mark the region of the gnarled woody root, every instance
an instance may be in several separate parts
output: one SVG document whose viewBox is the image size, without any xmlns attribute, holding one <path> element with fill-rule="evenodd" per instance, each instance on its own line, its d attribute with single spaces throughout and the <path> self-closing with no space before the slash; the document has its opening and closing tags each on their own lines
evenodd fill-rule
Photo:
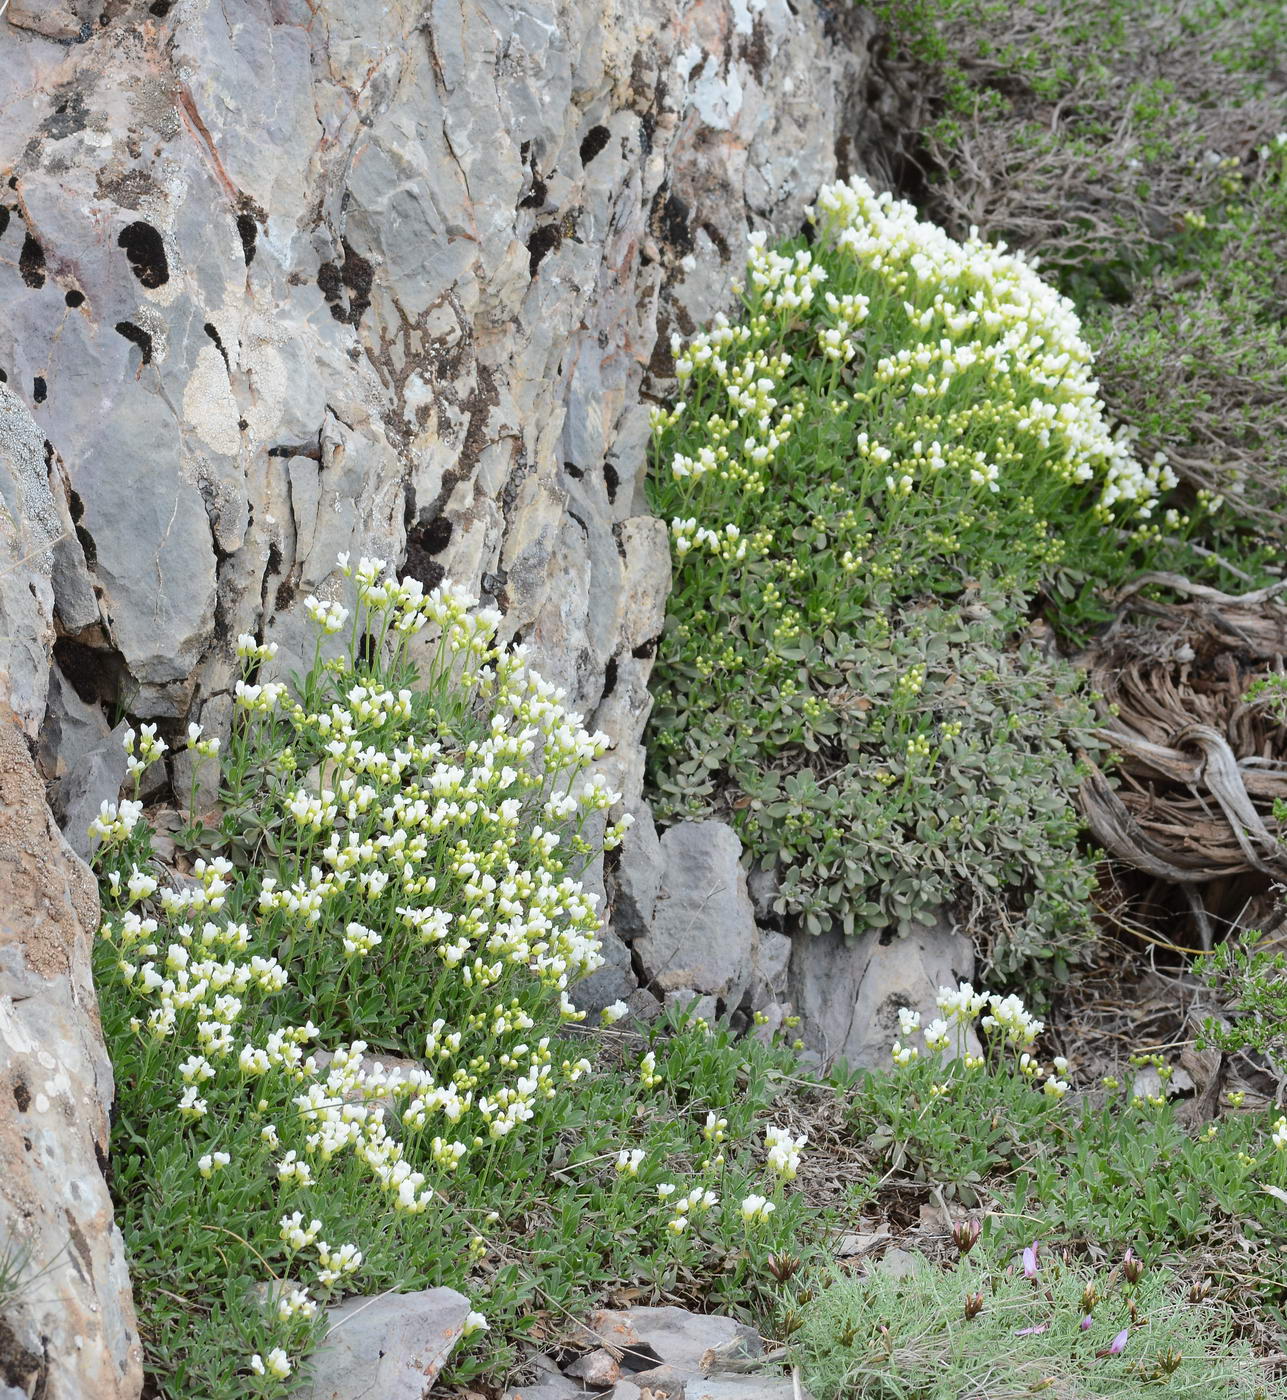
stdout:
<svg viewBox="0 0 1287 1400">
<path fill-rule="evenodd" d="M 1119 617 L 1084 658 L 1105 721 L 1098 734 L 1119 758 L 1112 783 L 1096 766 L 1077 798 L 1093 835 L 1111 855 L 1152 876 L 1184 888 L 1205 944 L 1211 937 L 1198 886 L 1252 871 L 1287 880 L 1287 854 L 1272 812 L 1276 798 L 1287 800 L 1287 730 L 1269 700 L 1245 698 L 1253 682 L 1282 669 L 1287 650 L 1287 608 L 1278 599 L 1287 582 L 1236 597 L 1171 574 L 1146 574 L 1119 593 Z M 1151 584 L 1185 596 L 1188 601 L 1170 604 L 1142 594 Z"/>
</svg>

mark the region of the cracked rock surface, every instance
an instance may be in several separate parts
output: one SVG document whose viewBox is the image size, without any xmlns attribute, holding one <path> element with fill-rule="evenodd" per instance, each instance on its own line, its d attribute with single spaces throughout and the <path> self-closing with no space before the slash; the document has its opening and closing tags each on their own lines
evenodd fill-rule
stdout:
<svg viewBox="0 0 1287 1400">
<path fill-rule="evenodd" d="M 836 173 L 837 131 L 848 140 L 866 53 L 827 35 L 820 10 L 788 0 L 429 2 L 425 0 L 194 0 L 27 6 L 14 2 L 0 28 L 0 369 L 45 465 L 54 519 L 30 527 L 58 545 L 51 581 L 58 664 L 83 700 L 126 704 L 137 720 L 225 722 L 239 632 L 279 641 L 283 671 L 305 659 L 304 596 L 337 591 L 336 554 L 372 552 L 431 585 L 446 573 L 504 610 L 504 635 L 529 641 L 541 669 L 616 740 L 615 775 L 637 797 L 647 681 L 670 580 L 665 525 L 648 518 L 640 490 L 648 423 L 640 386 L 668 372 L 670 330 L 689 331 L 725 304 L 752 227 L 793 234 L 819 184 Z M 35 709 L 44 683 L 38 646 L 18 667 Z"/>
<path fill-rule="evenodd" d="M 0 703 L 0 1103 L 0 1248 L 16 1285 L 0 1298 L 0 1392 L 6 1397 L 37 1396 L 52 1400 L 126 1400 L 140 1393 L 141 1356 L 123 1250 L 104 1175 L 112 1078 L 101 1035 L 90 973 L 90 941 L 97 927 L 98 897 L 92 873 L 68 850 L 45 804 L 43 788 L 13 712 Z"/>
</svg>

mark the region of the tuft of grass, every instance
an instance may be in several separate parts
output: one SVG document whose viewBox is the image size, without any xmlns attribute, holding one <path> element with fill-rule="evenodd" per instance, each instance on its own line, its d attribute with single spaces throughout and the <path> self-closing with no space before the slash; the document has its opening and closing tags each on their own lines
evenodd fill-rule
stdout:
<svg viewBox="0 0 1287 1400">
<path fill-rule="evenodd" d="M 1265 1367 L 1236 1336 L 1231 1311 L 1164 1269 L 1146 1268 L 1132 1284 L 1122 1266 L 1099 1268 L 1068 1257 L 986 1258 L 982 1246 L 948 1269 L 927 1264 L 899 1278 L 877 1264 L 862 1280 L 839 1273 L 824 1277 L 813 1301 L 805 1306 L 792 1349 L 808 1387 L 821 1400 L 841 1400 L 858 1394 L 870 1400 L 1013 1400 L 1042 1393 L 1070 1400 L 1150 1400 L 1210 1396 L 1264 1400 L 1285 1393 L 1268 1379 Z"/>
</svg>

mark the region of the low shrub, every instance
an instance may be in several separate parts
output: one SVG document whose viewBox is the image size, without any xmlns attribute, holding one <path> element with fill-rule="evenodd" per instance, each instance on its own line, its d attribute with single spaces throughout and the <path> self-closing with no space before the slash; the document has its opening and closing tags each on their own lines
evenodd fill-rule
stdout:
<svg viewBox="0 0 1287 1400">
<path fill-rule="evenodd" d="M 556 1333 L 571 1311 L 601 1303 L 616 1290 L 705 1298 L 753 1317 L 764 1296 L 764 1259 L 787 1243 L 809 1250 L 804 1208 L 790 1183 L 805 1140 L 776 1127 L 768 1069 L 789 1070 L 791 1054 L 678 1019 L 649 1032 L 582 1033 L 567 990 L 599 961 L 597 912 L 578 875 L 623 829 L 590 835 L 617 797 L 587 771 L 607 739 L 587 732 L 519 653 L 496 648 L 495 619 L 447 584 L 431 592 L 383 577 L 379 560 L 356 567 L 357 607 L 308 600 L 320 630 L 314 666 L 294 686 L 259 676 L 274 649 L 243 637 L 233 736 L 225 753 L 195 725 L 188 735 L 196 759 L 222 759 L 222 807 L 213 827 L 190 820 L 179 848 L 204 852 L 180 875 L 157 863 L 138 797 L 107 805 L 94 825 L 105 912 L 95 971 L 118 1091 L 112 1138 L 113 1183 L 135 1283 L 153 1393 L 175 1400 L 291 1392 L 325 1328 L 325 1306 L 349 1294 L 448 1285 L 463 1291 L 476 1307 L 454 1377 L 505 1376 L 520 1338 Z M 125 735 L 135 782 L 166 747 L 148 725 Z M 422 670 L 408 660 L 411 640 L 427 628 Z"/>
<path fill-rule="evenodd" d="M 1068 627 L 1094 613 L 1093 587 L 1160 558 L 1159 532 L 1192 528 L 1161 497 L 1175 480 L 1164 460 L 1137 461 L 1127 433 L 1109 427 L 1073 309 L 1021 258 L 974 239 L 961 243 L 857 179 L 822 190 L 814 214 L 817 246 L 751 247 L 743 314 L 673 347 L 683 397 L 670 410 L 656 409 L 652 501 L 670 519 L 677 578 L 657 665 L 651 775 L 662 819 L 715 814 L 734 821 L 755 860 L 785 865 L 780 907 L 808 930 L 906 928 L 970 889 L 969 926 L 988 935 L 1002 970 L 1039 956 L 1062 970 L 1084 937 L 1091 862 L 1077 851 L 1076 753 L 1092 746 L 1091 720 L 1071 672 L 1034 645 L 1012 644 L 1039 589 L 1058 598 Z"/>
</svg>

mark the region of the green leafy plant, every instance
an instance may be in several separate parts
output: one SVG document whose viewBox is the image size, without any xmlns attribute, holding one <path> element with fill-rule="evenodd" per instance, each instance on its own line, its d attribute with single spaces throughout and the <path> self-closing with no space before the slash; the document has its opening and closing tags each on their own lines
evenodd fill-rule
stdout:
<svg viewBox="0 0 1287 1400">
<path fill-rule="evenodd" d="M 222 810 L 212 828 L 190 819 L 191 870 L 175 876 L 151 859 L 151 833 L 137 797 L 106 806 L 93 824 L 105 911 L 95 962 L 104 1028 L 117 1079 L 112 1178 L 138 1296 L 152 1387 L 170 1400 L 292 1392 L 325 1326 L 326 1306 L 350 1294 L 451 1285 L 475 1303 L 453 1377 L 505 1376 L 520 1338 L 559 1330 L 570 1310 L 603 1303 L 614 1289 L 712 1300 L 753 1317 L 772 1301 L 764 1260 L 789 1244 L 809 1252 L 808 1212 L 791 1184 L 805 1139 L 775 1125 L 771 1068 L 786 1072 L 791 1054 L 676 1015 L 648 1032 L 583 1032 L 567 990 L 600 960 L 597 912 L 577 877 L 624 829 L 603 823 L 618 797 L 588 771 L 606 738 L 585 733 L 556 690 L 493 640 L 496 619 L 446 584 L 432 592 L 384 577 L 381 561 L 363 560 L 352 573 L 358 606 L 307 600 L 320 632 L 314 665 L 295 685 L 261 678 L 273 648 L 243 637 L 233 736 L 224 749 L 194 726 L 188 737 L 197 759 L 222 762 Z M 124 735 L 135 783 L 166 748 L 152 726 Z"/>
<path fill-rule="evenodd" d="M 809 930 L 907 929 L 958 898 L 1004 972 L 1041 958 L 1046 976 L 1061 976 L 1087 936 L 1092 863 L 1080 850 L 1073 796 L 1094 727 L 1074 674 L 1025 638 L 1026 614 L 1039 590 L 1059 601 L 1064 626 L 1095 616 L 1094 588 L 1160 557 L 1158 514 L 1181 534 L 1190 526 L 1158 503 L 1174 479 L 1162 458 L 1143 465 L 1104 417 L 1073 309 L 1023 261 L 974 239 L 959 244 L 904 205 L 856 180 L 822 190 L 816 207 L 817 246 L 752 244 L 742 315 L 674 346 L 683 398 L 655 414 L 653 504 L 671 523 L 677 578 L 656 672 L 651 774 L 661 817 L 727 815 L 759 862 L 783 867 L 779 908 Z"/>
<path fill-rule="evenodd" d="M 1221 1017 L 1207 1017 L 1204 1022 L 1204 1039 L 1229 1054 L 1248 1051 L 1280 1058 L 1287 1049 L 1287 957 L 1278 946 L 1260 947 L 1264 935 L 1256 929 L 1219 943 L 1201 966 L 1201 977 L 1215 993 L 1221 1004 Z"/>
<path fill-rule="evenodd" d="M 1267 1304 L 1282 1299 L 1287 1283 L 1276 1246 L 1287 1240 L 1283 1203 L 1287 1179 L 1287 1122 L 1267 1121 L 1259 1114 L 1234 1113 L 1197 1131 L 1182 1127 L 1168 1089 L 1171 1068 L 1157 1055 L 1135 1056 L 1129 1070 L 1158 1067 L 1163 1092 L 1140 1093 L 1114 1078 L 1093 1090 L 1077 1090 L 1067 1060 L 1042 1061 L 1034 1045 L 1043 1028 L 1014 997 L 987 996 L 966 985 L 940 992 L 941 1018 L 921 1028 L 917 1016 L 904 1012 L 904 1033 L 892 1048 L 892 1070 L 863 1072 L 849 1091 L 849 1122 L 874 1161 L 880 1187 L 920 1185 L 931 1197 L 984 1211 L 984 1234 L 997 1245 L 1015 1247 L 1033 1236 L 1053 1237 L 1090 1252 L 1131 1247 L 1183 1267 L 1188 1250 L 1225 1260 L 1240 1288 L 1250 1282 Z M 968 1050 L 974 1022 L 989 1004 L 992 1024 L 982 1023 L 986 1046 L 981 1054 Z M 1245 1243 L 1254 1238 L 1268 1246 L 1243 1264 Z"/>
</svg>

